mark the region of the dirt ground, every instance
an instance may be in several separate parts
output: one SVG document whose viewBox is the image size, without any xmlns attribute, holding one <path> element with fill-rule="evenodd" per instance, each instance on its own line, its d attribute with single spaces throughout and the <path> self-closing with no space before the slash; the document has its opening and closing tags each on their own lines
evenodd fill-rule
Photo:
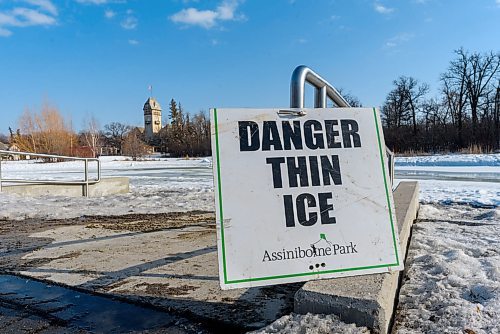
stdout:
<svg viewBox="0 0 500 334">
<path fill-rule="evenodd" d="M 0 271 L 4 273 L 15 273 L 88 291 L 146 304 L 195 319 L 204 319 L 209 322 L 224 324 L 238 332 L 259 328 L 292 311 L 294 294 L 302 284 L 279 285 L 270 287 L 223 291 L 219 288 L 216 243 L 215 216 L 213 212 L 192 211 L 188 212 L 147 215 L 135 214 L 113 217 L 93 216 L 62 220 L 46 220 L 28 219 L 21 221 L 0 220 Z"/>
<path fill-rule="evenodd" d="M 51 243 L 54 240 L 50 238 L 30 237 L 30 235 L 40 232 L 46 231 L 65 226 L 84 226 L 85 228 L 106 229 L 113 231 L 131 231 L 144 233 L 190 226 L 202 225 L 213 227 L 215 232 L 215 216 L 213 212 L 195 211 L 189 212 L 178 212 L 146 215 L 142 214 L 132 214 L 120 216 L 85 216 L 71 219 L 53 220 L 29 219 L 18 221 L 4 220 L 0 219 L 0 270 L 5 271 L 13 271 L 24 270 L 40 262 L 23 259 L 23 256 L 42 247 Z"/>
</svg>

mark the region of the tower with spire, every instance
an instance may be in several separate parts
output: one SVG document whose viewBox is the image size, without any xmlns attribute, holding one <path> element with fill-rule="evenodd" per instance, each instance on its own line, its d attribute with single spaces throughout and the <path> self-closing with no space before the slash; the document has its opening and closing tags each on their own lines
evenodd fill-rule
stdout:
<svg viewBox="0 0 500 334">
<path fill-rule="evenodd" d="M 161 112 L 162 110 L 160 105 L 155 98 L 151 97 L 145 102 L 143 109 L 144 113 L 144 132 L 146 141 L 149 142 L 153 140 L 156 134 L 160 131 L 162 127 Z"/>
</svg>

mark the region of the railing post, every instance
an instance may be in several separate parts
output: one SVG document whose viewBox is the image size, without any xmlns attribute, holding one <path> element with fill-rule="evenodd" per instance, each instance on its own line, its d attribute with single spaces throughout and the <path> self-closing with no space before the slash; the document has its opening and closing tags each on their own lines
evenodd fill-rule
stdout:
<svg viewBox="0 0 500 334">
<path fill-rule="evenodd" d="M 100 182 L 101 178 L 101 167 L 100 160 L 98 159 L 96 160 L 97 164 L 97 181 Z"/>
<path fill-rule="evenodd" d="M 388 148 L 386 146 L 386 153 L 388 157 L 389 176 L 391 184 L 393 185 L 394 184 L 395 168 L 395 156 L 393 152 Z"/>
<path fill-rule="evenodd" d="M 84 196 L 87 197 L 89 196 L 88 191 L 89 186 L 88 179 L 88 160 L 86 159 L 85 158 L 84 163 L 85 167 L 84 168 L 85 175 L 84 176 L 84 183 L 85 181 L 84 188 Z"/>
<path fill-rule="evenodd" d="M 2 192 L 2 162 L 3 156 L 0 152 L 0 192 Z"/>
</svg>

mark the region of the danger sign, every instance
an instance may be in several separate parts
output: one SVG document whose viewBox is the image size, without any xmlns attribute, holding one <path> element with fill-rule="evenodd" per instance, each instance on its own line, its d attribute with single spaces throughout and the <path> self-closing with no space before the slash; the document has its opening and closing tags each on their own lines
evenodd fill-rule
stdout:
<svg viewBox="0 0 500 334">
<path fill-rule="evenodd" d="M 376 109 L 358 108 L 339 108 L 335 109 L 303 109 L 304 113 L 283 112 L 278 109 L 211 109 L 219 266 L 220 280 L 222 289 L 267 285 L 324 278 L 385 272 L 402 269 L 391 188 L 386 167 L 384 144 L 379 114 Z"/>
</svg>

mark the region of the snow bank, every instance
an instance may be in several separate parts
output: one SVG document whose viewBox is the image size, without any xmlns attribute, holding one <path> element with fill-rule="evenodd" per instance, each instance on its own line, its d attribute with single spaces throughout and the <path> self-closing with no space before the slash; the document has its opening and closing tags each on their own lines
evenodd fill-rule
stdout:
<svg viewBox="0 0 500 334">
<path fill-rule="evenodd" d="M 413 234 L 408 256 L 406 276 L 401 289 L 400 298 L 395 326 L 396 333 L 500 333 L 500 223 L 500 209 L 477 209 L 466 206 L 447 207 L 432 205 L 423 205 L 421 209 L 418 223 L 414 225 Z"/>
<path fill-rule="evenodd" d="M 455 154 L 437 155 L 425 156 L 403 157 L 396 157 L 395 162 L 396 167 L 401 166 L 445 166 L 449 167 L 454 166 L 493 166 L 500 167 L 500 153 L 495 154 Z"/>
<path fill-rule="evenodd" d="M 311 314 L 301 315 L 293 313 L 282 317 L 266 327 L 257 331 L 251 332 L 253 334 L 267 334 L 276 333 L 299 334 L 360 334 L 371 333 L 366 327 L 357 327 L 353 324 L 345 324 L 336 315 L 319 315 Z"/>
<path fill-rule="evenodd" d="M 500 183 L 488 182 L 477 182 L 426 180 L 419 180 L 420 190 L 420 202 L 426 204 L 435 203 L 444 205 L 463 204 L 478 207 L 500 207 Z"/>
</svg>

